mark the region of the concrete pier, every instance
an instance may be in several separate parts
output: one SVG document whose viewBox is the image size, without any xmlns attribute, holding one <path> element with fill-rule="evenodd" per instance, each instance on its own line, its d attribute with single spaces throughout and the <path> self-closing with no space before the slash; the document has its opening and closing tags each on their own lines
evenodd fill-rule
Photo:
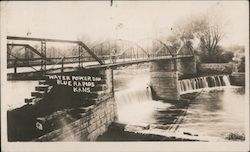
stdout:
<svg viewBox="0 0 250 152">
<path fill-rule="evenodd" d="M 152 96 L 154 100 L 178 100 L 180 99 L 180 95 L 178 83 L 178 79 L 177 64 L 175 59 L 171 60 L 162 60 L 156 61 L 151 63 L 150 70 L 150 85 L 152 89 Z"/>
</svg>

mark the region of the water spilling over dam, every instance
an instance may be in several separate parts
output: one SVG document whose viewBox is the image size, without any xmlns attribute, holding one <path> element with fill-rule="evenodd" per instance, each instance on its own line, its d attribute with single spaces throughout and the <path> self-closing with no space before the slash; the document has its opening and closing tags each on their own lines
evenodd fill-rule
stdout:
<svg viewBox="0 0 250 152">
<path fill-rule="evenodd" d="M 216 87 L 230 86 L 230 80 L 228 75 L 219 75 L 215 76 L 212 76 L 200 77 L 189 79 L 180 80 L 179 82 L 180 90 L 182 94 L 190 92 L 197 91 L 197 89 L 213 88 Z"/>
<path fill-rule="evenodd" d="M 34 137 L 36 141 L 65 140 L 95 140 L 106 131 L 111 124 L 119 122 L 127 125 L 131 125 L 134 132 L 139 132 L 132 127 L 138 126 L 149 131 L 152 134 L 160 134 L 166 137 L 170 137 L 167 135 L 163 135 L 165 131 L 174 133 L 178 132 L 180 127 L 189 130 L 190 126 L 185 124 L 192 122 L 197 122 L 196 129 L 202 128 L 203 136 L 213 136 L 222 138 L 224 133 L 238 128 L 241 132 L 242 125 L 241 123 L 236 127 L 230 123 L 233 117 L 228 117 L 227 112 L 225 107 L 232 107 L 233 102 L 226 102 L 225 93 L 223 89 L 230 88 L 230 84 L 229 75 L 213 75 L 186 79 L 182 79 L 188 76 L 194 76 L 201 75 L 197 72 L 196 61 L 196 57 L 190 48 L 180 47 L 176 54 L 172 54 L 169 50 L 161 55 L 156 53 L 150 54 L 144 50 L 139 55 L 138 49 L 135 57 L 132 49 L 132 55 L 125 54 L 121 54 L 122 58 L 117 56 L 117 61 L 113 55 L 104 58 L 98 56 L 82 42 L 76 41 L 64 41 L 60 40 L 12 37 L 8 38 L 18 40 L 22 39 L 36 41 L 41 41 L 42 51 L 46 51 L 46 45 L 45 41 L 72 43 L 76 43 L 79 48 L 79 55 L 77 58 L 78 67 L 69 67 L 65 68 L 65 64 L 73 64 L 73 62 L 65 61 L 70 59 L 62 58 L 59 68 L 51 69 L 46 69 L 51 65 L 41 61 L 41 71 L 19 73 L 18 68 L 26 65 L 25 64 L 15 65 L 11 59 L 8 66 L 14 68 L 14 73 L 8 73 L 8 80 L 45 80 L 40 82 L 35 87 L 35 92 L 31 92 L 31 98 L 25 98 L 25 105 L 18 110 L 8 111 L 9 136 L 11 140 L 32 140 Z M 219 132 L 206 126 L 213 125 L 214 119 L 219 119 L 224 129 Z M 60 120 L 63 114 L 70 116 L 69 124 L 63 123 L 63 125 L 54 125 L 54 121 Z M 194 98 L 186 98 L 180 95 L 195 92 L 201 92 Z M 81 58 L 83 47 L 90 56 L 84 63 Z M 198 136 L 198 131 L 190 132 L 183 131 L 179 134 L 193 135 Z M 26 129 L 25 123 L 16 121 L 16 120 L 29 120 L 30 128 Z M 25 108 L 30 106 L 30 113 L 28 118 L 21 114 L 27 112 Z M 187 117 L 194 112 L 201 109 L 196 117 Z M 74 135 L 72 139 L 65 130 L 70 130 L 75 128 L 74 132 L 68 132 Z M 34 132 L 34 136 L 27 137 L 25 135 L 32 131 Z M 18 135 L 18 132 L 22 132 L 27 131 L 22 137 Z M 227 96 L 233 96 L 240 93 L 236 91 Z M 19 123 L 19 131 L 15 130 L 16 123 Z M 212 109 L 206 109 L 202 108 L 205 104 Z M 125 66 L 134 66 L 131 69 L 123 68 Z M 60 127 L 61 135 L 55 131 Z M 120 70 L 120 74 L 114 74 L 117 69 Z M 185 140 L 201 140 L 199 139 L 191 139 L 185 137 Z M 41 53 L 40 56 L 46 58 L 46 54 Z M 198 109 L 190 105 L 202 106 Z M 14 101 L 12 97 L 5 97 L 6 100 L 10 99 Z M 242 110 L 241 104 L 237 104 L 238 108 Z M 219 115 L 213 116 L 218 112 L 224 115 Z M 10 109 L 16 107 L 9 104 Z M 201 99 L 208 102 L 201 103 Z M 79 76 L 83 79 L 74 79 Z M 204 116 L 201 113 L 209 113 Z M 44 131 L 40 134 L 39 129 Z M 117 80 L 123 83 L 116 83 Z M 235 120 L 240 122 L 240 118 Z M 177 139 L 183 141 L 184 138 Z M 67 128 L 68 124 L 72 127 Z M 225 115 L 227 115 L 225 121 L 224 120 Z M 205 123 L 201 120 L 207 120 Z M 137 74 L 133 73 L 137 70 Z M 214 92 L 209 90 L 217 90 Z"/>
<path fill-rule="evenodd" d="M 170 105 L 159 102 L 156 102 L 152 100 L 152 94 L 151 89 L 148 84 L 149 84 L 149 79 L 148 75 L 143 77 L 139 77 L 135 78 L 129 83 L 127 85 L 128 88 L 115 92 L 115 98 L 117 103 L 118 109 L 118 120 L 121 122 L 134 125 L 137 124 L 154 123 L 153 112 L 154 114 L 155 109 L 162 107 L 166 107 Z"/>
<path fill-rule="evenodd" d="M 122 79 L 126 85 L 116 91 L 115 96 L 118 108 L 118 121 L 125 124 L 135 126 L 135 128 L 129 128 L 128 131 L 134 130 L 138 126 L 147 127 L 141 133 L 164 135 L 169 131 L 181 134 L 191 134 L 197 136 L 196 138 L 200 138 L 208 140 L 224 140 L 228 134 L 233 132 L 244 133 L 244 117 L 238 113 L 232 113 L 232 109 L 244 109 L 244 100 L 245 96 L 244 92 L 244 88 L 231 86 L 229 76 L 227 75 L 219 75 L 180 80 L 179 83 L 181 90 L 181 94 L 196 92 L 202 90 L 199 96 L 192 100 L 186 105 L 152 100 L 151 90 L 148 86 L 149 82 L 149 77 L 145 74 L 133 75 L 131 78 L 129 73 L 127 79 Z M 236 98 L 241 99 L 237 102 L 228 99 L 236 99 Z M 125 136 L 124 140 L 128 140 Z"/>
</svg>

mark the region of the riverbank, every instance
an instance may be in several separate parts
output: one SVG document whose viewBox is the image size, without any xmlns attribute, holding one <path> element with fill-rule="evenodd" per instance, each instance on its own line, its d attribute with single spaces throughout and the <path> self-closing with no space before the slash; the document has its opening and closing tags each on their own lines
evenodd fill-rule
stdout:
<svg viewBox="0 0 250 152">
<path fill-rule="evenodd" d="M 160 135 L 152 132 L 153 133 L 140 132 L 126 131 L 126 127 L 129 127 L 125 124 L 115 123 L 113 123 L 109 128 L 107 132 L 106 132 L 97 139 L 97 141 L 201 141 L 203 140 L 194 139 L 186 137 L 180 137 L 176 136 L 173 134 L 169 136 Z M 150 129 L 146 127 L 148 126 L 129 126 L 131 127 L 143 130 L 146 129 Z"/>
<path fill-rule="evenodd" d="M 149 68 L 133 66 L 129 70 L 121 69 L 114 72 L 115 99 L 118 104 L 119 121 L 115 123 L 122 123 L 127 125 L 117 125 L 110 127 L 108 131 L 98 138 L 98 141 L 230 141 L 228 140 L 245 141 L 244 129 L 244 109 L 245 101 L 244 97 L 245 93 L 245 89 L 240 87 L 235 88 L 231 86 L 217 87 L 219 88 L 210 87 L 199 90 L 190 90 L 193 91 L 197 91 L 190 94 L 181 95 L 181 98 L 189 99 L 191 102 L 184 102 L 174 101 L 170 102 L 158 101 L 153 101 L 151 97 L 151 92 L 150 87 L 147 87 L 149 83 Z M 25 118 L 36 115 L 40 111 L 44 112 L 53 109 L 53 106 L 47 106 L 47 104 L 56 103 L 49 99 L 47 102 L 42 102 L 45 108 L 26 113 L 27 109 L 24 116 Z M 16 126 L 12 125 L 14 130 Z M 70 101 L 68 102 L 74 104 Z"/>
</svg>

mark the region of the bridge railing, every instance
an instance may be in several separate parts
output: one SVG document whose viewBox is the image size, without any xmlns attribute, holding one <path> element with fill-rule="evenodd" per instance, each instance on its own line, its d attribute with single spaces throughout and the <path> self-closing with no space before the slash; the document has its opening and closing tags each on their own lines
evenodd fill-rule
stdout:
<svg viewBox="0 0 250 152">
<path fill-rule="evenodd" d="M 89 49 L 87 45 L 80 41 L 63 40 L 53 39 L 33 38 L 27 37 L 23 37 L 7 36 L 7 40 L 18 41 L 36 41 L 41 43 L 41 47 L 40 51 L 37 50 L 28 44 L 24 44 L 16 43 L 7 44 L 7 49 L 8 54 L 7 63 L 7 68 L 12 68 L 16 69 L 13 71 L 17 72 L 16 68 L 19 67 L 30 67 L 37 70 L 39 69 L 35 66 L 41 66 L 40 71 L 42 71 L 46 72 L 47 69 L 49 65 L 56 66 L 61 63 L 64 68 L 63 64 L 71 64 L 78 63 L 78 66 L 81 67 L 83 66 L 83 62 L 93 62 L 95 61 L 100 64 L 104 64 L 100 58 L 96 56 L 94 52 L 93 51 Z M 46 44 L 48 42 L 65 43 L 69 43 L 78 45 L 78 56 L 69 57 L 65 57 L 64 55 L 59 56 L 61 57 L 48 58 L 46 54 L 47 54 L 47 51 Z M 11 47 L 15 47 L 16 46 L 21 46 L 26 49 L 28 49 L 34 53 L 35 53 L 41 57 L 39 58 L 22 58 L 11 54 Z M 86 55 L 86 51 L 88 55 L 87 57 Z"/>
<path fill-rule="evenodd" d="M 122 54 L 118 54 L 113 56 L 111 55 L 106 55 L 98 56 L 101 61 L 106 64 L 113 63 L 124 62 L 133 61 L 131 60 L 149 59 L 156 58 L 160 58 L 168 56 L 172 56 L 164 53 L 152 54 L 149 55 L 136 52 L 128 52 L 124 53 L 124 51 Z M 11 68 L 16 67 L 14 68 L 20 67 L 37 66 L 41 65 L 41 60 L 42 62 L 43 58 L 36 58 L 24 59 L 26 58 L 18 59 L 18 60 L 13 58 L 8 60 L 8 68 Z M 79 56 L 72 56 L 70 57 L 60 57 L 46 58 L 47 60 L 46 64 L 47 66 L 51 65 L 68 64 L 75 64 L 79 63 Z M 89 56 L 83 56 L 81 57 L 80 58 L 82 63 L 94 62 L 96 60 Z M 48 67 L 46 68 L 50 69 L 50 67 Z M 62 58 L 64 59 L 62 62 Z"/>
<path fill-rule="evenodd" d="M 156 41 L 162 44 L 155 47 L 151 50 L 143 48 L 137 44 L 134 44 L 122 50 L 112 53 L 112 48 L 108 48 L 108 50 L 103 52 L 101 48 L 95 52 L 89 48 L 87 45 L 80 41 L 61 40 L 55 39 L 28 38 L 24 37 L 18 37 L 8 36 L 7 39 L 10 40 L 15 40 L 14 42 L 19 40 L 26 41 L 37 41 L 41 43 L 41 47 L 40 51 L 28 44 L 22 44 L 18 43 L 12 44 L 7 44 L 8 48 L 16 46 L 21 46 L 31 51 L 39 56 L 35 58 L 23 58 L 13 55 L 8 49 L 8 53 L 7 68 L 14 68 L 14 71 L 17 72 L 17 68 L 22 67 L 27 67 L 31 68 L 36 71 L 43 71 L 45 72 L 54 68 L 61 68 L 62 71 L 64 71 L 64 68 L 70 67 L 77 67 L 75 66 L 82 67 L 92 65 L 98 65 L 110 64 L 134 61 L 138 60 L 149 60 L 151 61 L 155 59 L 159 59 L 179 56 L 172 51 L 171 51 L 167 45 L 160 41 Z M 48 59 L 47 53 L 48 52 L 46 42 L 67 43 L 76 44 L 78 53 L 74 52 L 75 56 L 70 56 L 66 57 L 66 56 L 62 54 L 58 57 L 49 57 Z M 181 51 L 179 49 L 177 52 Z"/>
<path fill-rule="evenodd" d="M 8 63 L 7 66 L 8 68 L 19 67 L 36 66 L 42 65 L 41 64 L 41 60 L 42 62 L 43 58 L 37 58 L 27 59 L 23 58 L 19 59 L 11 58 L 13 59 L 8 59 Z M 64 57 L 64 63 L 66 64 L 75 63 L 79 63 L 79 57 L 77 56 L 73 56 L 75 57 Z M 58 64 L 62 63 L 61 59 L 63 58 L 61 57 L 57 57 L 55 58 L 46 58 L 51 61 L 46 63 L 48 65 L 50 65 Z M 81 57 L 81 62 L 92 62 L 96 60 L 90 57 Z M 106 57 L 102 59 L 104 60 L 109 57 Z"/>
</svg>

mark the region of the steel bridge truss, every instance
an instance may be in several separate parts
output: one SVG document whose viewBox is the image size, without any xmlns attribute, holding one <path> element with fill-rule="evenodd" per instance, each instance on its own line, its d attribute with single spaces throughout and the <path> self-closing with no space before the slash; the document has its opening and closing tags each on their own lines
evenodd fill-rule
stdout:
<svg viewBox="0 0 250 152">
<path fill-rule="evenodd" d="M 55 65 L 60 63 L 61 65 L 63 61 L 63 59 L 68 59 L 72 61 L 66 62 L 67 63 L 77 63 L 74 61 L 78 59 L 78 65 L 79 67 L 83 67 L 82 61 L 82 57 L 83 59 L 85 54 L 84 50 L 85 51 L 89 54 L 92 59 L 102 65 L 104 64 L 95 54 L 95 53 L 90 50 L 83 42 L 79 41 L 62 40 L 54 39 L 48 39 L 24 37 L 7 36 L 7 40 L 12 41 L 12 43 L 7 44 L 7 59 L 8 63 L 7 66 L 8 68 L 25 67 L 30 67 L 37 71 L 41 71 L 46 72 L 47 68 L 47 65 Z M 78 57 L 70 57 L 68 58 L 63 56 L 59 58 L 48 58 L 47 55 L 47 42 L 66 43 L 78 44 L 78 53 L 79 53 Z M 26 42 L 33 41 L 40 42 L 40 51 L 36 49 L 29 44 L 15 43 L 13 43 L 14 40 L 14 42 L 19 41 L 28 41 Z M 21 47 L 21 48 L 17 50 L 19 51 L 24 48 L 25 52 L 24 58 L 18 57 L 20 56 L 15 56 L 13 52 L 14 50 L 15 52 L 14 47 Z M 38 58 L 30 58 L 30 53 L 34 53 L 40 57 Z M 38 69 L 34 67 L 39 65 L 40 66 L 40 70 L 38 70 Z M 37 61 L 35 62 L 37 63 L 31 63 L 33 61 Z M 38 61 L 41 63 L 36 62 Z"/>
<path fill-rule="evenodd" d="M 64 64 L 78 64 L 78 67 L 94 66 L 98 66 L 98 64 L 101 66 L 112 66 L 112 64 L 120 65 L 125 64 L 136 63 L 142 61 L 153 61 L 159 59 L 176 59 L 180 57 L 180 53 L 183 48 L 185 44 L 182 42 L 179 48 L 175 50 L 169 45 L 157 39 L 151 39 L 155 44 L 152 49 L 146 48 L 139 44 L 139 42 L 133 42 L 126 40 L 121 39 L 105 41 L 90 48 L 84 43 L 80 41 L 63 40 L 38 38 L 22 37 L 7 36 L 7 40 L 12 42 L 23 41 L 27 42 L 32 41 L 40 42 L 40 51 L 28 44 L 16 43 L 7 43 L 8 63 L 8 68 L 15 68 L 16 73 L 16 67 L 31 67 L 32 69 L 46 73 L 47 70 L 53 69 L 53 67 L 57 65 L 61 65 L 63 71 Z M 61 55 L 61 57 L 48 58 L 47 56 L 48 50 L 47 46 L 47 42 L 63 43 L 67 43 L 76 44 L 78 51 L 78 56 L 67 56 Z M 25 53 L 24 58 L 20 58 L 19 56 L 15 56 L 12 51 L 14 47 L 23 47 L 20 49 L 25 49 Z M 31 58 L 29 53 L 33 53 L 39 56 L 39 58 Z M 192 50 L 190 50 L 190 54 L 186 55 L 187 57 L 194 55 Z M 94 64 L 88 64 L 94 62 Z M 40 66 L 40 69 L 36 68 Z"/>
</svg>

